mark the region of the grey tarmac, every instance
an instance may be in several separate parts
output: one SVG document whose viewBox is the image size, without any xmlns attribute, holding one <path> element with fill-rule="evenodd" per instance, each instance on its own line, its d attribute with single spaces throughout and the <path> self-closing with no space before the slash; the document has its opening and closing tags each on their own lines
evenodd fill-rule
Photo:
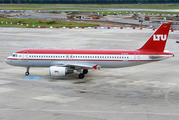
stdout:
<svg viewBox="0 0 179 120">
<path fill-rule="evenodd" d="M 87 49 L 136 49 L 143 45 L 154 31 L 151 29 L 144 29 L 142 30 L 136 29 L 63 29 L 15 28 L 7 28 L 1 27 L 0 30 L 0 109 L 0 119 L 3 120 L 80 120 L 179 120 L 179 70 L 179 44 L 175 42 L 179 36 L 179 31 L 170 32 L 166 47 L 166 50 L 174 52 L 175 57 L 161 61 L 132 67 L 112 69 L 91 70 L 83 80 L 79 80 L 76 74 L 58 78 L 49 76 L 49 68 L 30 68 L 30 75 L 33 79 L 24 79 L 26 68 L 16 67 L 8 65 L 4 62 L 5 58 L 12 54 L 12 53 L 21 49 L 33 48 L 56 49 L 85 49 L 87 46 Z M 92 40 L 93 42 L 89 45 Z"/>
</svg>

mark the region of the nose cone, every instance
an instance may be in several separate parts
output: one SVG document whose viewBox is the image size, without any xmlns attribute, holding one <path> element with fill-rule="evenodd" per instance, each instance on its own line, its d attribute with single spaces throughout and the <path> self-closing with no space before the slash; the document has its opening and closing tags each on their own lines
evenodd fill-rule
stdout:
<svg viewBox="0 0 179 120">
<path fill-rule="evenodd" d="M 6 57 L 5 61 L 8 65 L 9 63 L 9 61 Z"/>
<path fill-rule="evenodd" d="M 13 64 L 12 60 L 11 60 L 7 58 L 6 57 L 5 61 L 7 64 L 12 65 L 13 65 Z"/>
</svg>

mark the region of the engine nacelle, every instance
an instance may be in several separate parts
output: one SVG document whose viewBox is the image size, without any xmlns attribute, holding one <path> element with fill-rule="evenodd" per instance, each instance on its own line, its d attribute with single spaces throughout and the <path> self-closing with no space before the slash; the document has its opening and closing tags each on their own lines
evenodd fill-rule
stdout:
<svg viewBox="0 0 179 120">
<path fill-rule="evenodd" d="M 62 67 L 52 66 L 50 67 L 50 71 L 49 71 L 51 76 L 65 76 L 67 74 L 72 74 L 73 72 L 73 70 L 66 67 Z"/>
</svg>

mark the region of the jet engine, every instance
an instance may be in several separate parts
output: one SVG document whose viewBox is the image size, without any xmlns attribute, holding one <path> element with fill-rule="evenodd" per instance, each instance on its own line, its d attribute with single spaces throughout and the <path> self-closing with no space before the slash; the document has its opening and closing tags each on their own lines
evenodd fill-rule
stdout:
<svg viewBox="0 0 179 120">
<path fill-rule="evenodd" d="M 50 71 L 49 71 L 51 76 L 64 76 L 68 74 L 72 74 L 74 72 L 73 69 L 70 69 L 66 67 L 62 67 L 52 66 L 50 67 Z"/>
</svg>

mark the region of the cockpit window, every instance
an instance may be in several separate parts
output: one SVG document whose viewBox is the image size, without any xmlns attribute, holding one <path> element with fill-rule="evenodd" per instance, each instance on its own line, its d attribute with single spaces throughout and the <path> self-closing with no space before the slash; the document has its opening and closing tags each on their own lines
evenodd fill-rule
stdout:
<svg viewBox="0 0 179 120">
<path fill-rule="evenodd" d="M 13 54 L 10 56 L 14 57 L 17 57 L 17 54 Z"/>
</svg>

